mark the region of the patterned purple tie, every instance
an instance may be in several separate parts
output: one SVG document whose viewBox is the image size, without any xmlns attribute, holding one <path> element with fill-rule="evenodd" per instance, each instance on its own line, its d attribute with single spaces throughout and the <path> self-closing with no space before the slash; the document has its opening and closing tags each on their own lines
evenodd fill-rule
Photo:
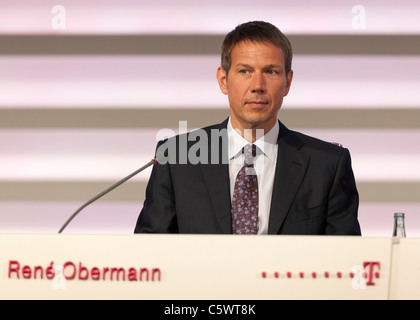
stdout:
<svg viewBox="0 0 420 320">
<path fill-rule="evenodd" d="M 253 162 L 255 161 L 256 149 L 255 145 L 249 144 L 243 148 L 245 159 L 244 165 L 239 172 L 236 178 L 232 201 L 232 226 L 233 234 L 257 234 L 258 226 L 258 181 Z"/>
</svg>

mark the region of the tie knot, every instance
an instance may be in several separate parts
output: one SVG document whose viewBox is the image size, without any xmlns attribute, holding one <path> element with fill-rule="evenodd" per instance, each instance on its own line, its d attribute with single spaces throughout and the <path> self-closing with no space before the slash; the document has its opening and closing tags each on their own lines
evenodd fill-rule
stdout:
<svg viewBox="0 0 420 320">
<path fill-rule="evenodd" d="M 243 149 L 243 151 L 245 159 L 245 165 L 249 165 L 250 166 L 254 164 L 256 157 L 257 152 L 257 148 L 255 144 L 247 144 Z"/>
</svg>

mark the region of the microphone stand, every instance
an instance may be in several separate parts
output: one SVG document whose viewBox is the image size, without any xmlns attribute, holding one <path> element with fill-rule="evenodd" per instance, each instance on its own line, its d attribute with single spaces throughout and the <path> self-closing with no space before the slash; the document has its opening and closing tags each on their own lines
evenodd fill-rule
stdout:
<svg viewBox="0 0 420 320">
<path fill-rule="evenodd" d="M 62 233 L 63 231 L 67 226 L 83 209 L 114 189 L 128 180 L 147 168 L 152 165 L 156 164 L 158 160 L 154 159 L 153 159 L 145 165 L 137 170 L 126 177 L 122 179 L 105 190 L 88 201 L 72 214 L 72 215 L 65 223 L 61 228 L 58 233 Z"/>
</svg>

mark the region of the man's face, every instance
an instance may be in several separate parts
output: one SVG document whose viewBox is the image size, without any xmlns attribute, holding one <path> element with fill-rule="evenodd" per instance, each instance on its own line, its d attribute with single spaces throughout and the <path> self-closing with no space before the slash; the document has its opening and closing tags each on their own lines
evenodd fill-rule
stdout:
<svg viewBox="0 0 420 320">
<path fill-rule="evenodd" d="M 269 42 L 256 42 L 244 41 L 235 46 L 232 51 L 231 60 L 231 66 L 227 76 L 224 70 L 220 67 L 218 68 L 217 75 L 220 87 L 223 93 L 228 95 L 230 106 L 231 121 L 234 128 L 243 131 L 245 129 L 263 129 L 266 133 L 274 126 L 277 119 L 277 114 L 283 102 L 283 97 L 287 95 L 292 81 L 293 73 L 291 70 L 286 78 L 285 69 L 285 61 L 284 54 L 282 49 Z"/>
</svg>

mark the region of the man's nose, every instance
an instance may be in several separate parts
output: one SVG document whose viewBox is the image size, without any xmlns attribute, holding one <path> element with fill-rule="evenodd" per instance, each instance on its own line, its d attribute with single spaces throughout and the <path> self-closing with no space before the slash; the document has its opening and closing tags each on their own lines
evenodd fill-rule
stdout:
<svg viewBox="0 0 420 320">
<path fill-rule="evenodd" d="M 264 75 L 261 73 L 257 72 L 253 74 L 251 86 L 250 88 L 252 93 L 265 93 L 266 89 L 266 85 Z"/>
</svg>

